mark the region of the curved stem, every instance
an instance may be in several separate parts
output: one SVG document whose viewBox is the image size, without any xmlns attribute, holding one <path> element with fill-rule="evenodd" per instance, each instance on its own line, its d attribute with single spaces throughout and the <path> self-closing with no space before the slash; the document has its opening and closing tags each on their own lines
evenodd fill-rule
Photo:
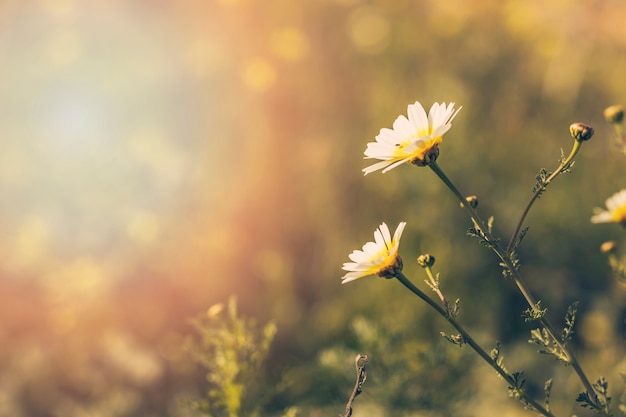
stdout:
<svg viewBox="0 0 626 417">
<path fill-rule="evenodd" d="M 476 211 L 470 204 L 468 204 L 464 196 L 442 170 L 436 162 L 432 162 L 429 166 L 457 197 L 461 203 L 462 207 L 467 210 L 470 217 L 472 219 L 476 226 L 480 228 L 490 242 L 494 245 L 493 249 L 504 264 L 512 271 L 516 271 L 510 259 L 498 244 L 489 231 L 485 224 Z M 534 297 L 522 282 L 520 277 L 514 275 L 515 281 L 520 291 L 532 309 L 537 311 L 537 302 Z"/>
<path fill-rule="evenodd" d="M 464 196 L 446 175 L 435 161 L 428 165 L 431 169 L 448 187 L 457 197 L 477 227 L 479 227 L 491 245 L 492 249 L 511 273 L 513 279 L 520 292 L 524 297 L 532 310 L 540 314 L 537 302 L 530 290 L 523 280 L 516 267 L 513 263 L 509 252 L 502 249 L 498 242 L 492 235 L 474 208 L 469 205 Z M 544 314 L 540 321 L 543 326 L 550 334 L 553 340 L 559 348 L 567 357 L 567 361 L 575 371 L 589 395 L 595 400 L 597 400 L 597 395 L 593 387 L 580 365 L 572 351 L 560 342 L 552 325 Z M 569 156 L 563 162 L 558 170 L 548 178 L 550 182 L 561 172 L 571 166 L 571 161 L 580 148 L 580 142 L 576 142 Z M 521 227 L 525 215 L 536 198 L 534 197 L 525 212 L 512 239 L 514 242 Z"/>
<path fill-rule="evenodd" d="M 356 380 L 354 388 L 350 396 L 346 405 L 346 409 L 344 417 L 348 417 L 352 416 L 353 408 L 352 410 L 352 405 L 356 397 L 361 394 L 363 385 L 366 379 L 367 374 L 365 373 L 366 364 L 368 361 L 368 357 L 365 355 L 358 354 L 355 359 L 356 376 Z"/>
<path fill-rule="evenodd" d="M 524 222 L 532 206 L 539 197 L 546 189 L 549 184 L 560 174 L 567 170 L 571 165 L 574 157 L 580 149 L 582 142 L 575 140 L 574 145 L 568 157 L 560 163 L 559 167 L 549 176 L 539 189 L 536 190 L 524 210 L 514 232 L 513 233 L 509 241 L 505 251 L 507 254 L 510 253 L 518 237 Z"/>
<path fill-rule="evenodd" d="M 396 279 L 414 294 L 424 301 L 434 309 L 451 324 L 462 337 L 464 343 L 466 343 L 506 381 L 509 385 L 515 389 L 522 399 L 546 417 L 554 417 L 554 415 L 531 397 L 522 388 L 515 388 L 516 384 L 514 379 L 479 345 L 475 341 L 455 319 L 449 315 L 447 311 L 417 287 L 400 271 L 395 277 Z"/>
<path fill-rule="evenodd" d="M 454 193 L 461 203 L 462 206 L 467 210 L 470 217 L 481 227 L 485 224 L 484 223 L 474 208 L 467 202 L 466 198 L 457 188 L 454 184 L 447 176 L 439 166 L 435 160 L 429 166 L 434 173 L 443 181 L 450 190 Z"/>
<path fill-rule="evenodd" d="M 426 265 L 422 267 L 425 271 L 428 277 L 430 282 L 429 284 L 430 286 L 435 292 L 438 296 L 442 303 L 446 306 L 447 302 L 442 292 L 440 291 L 438 281 L 435 277 L 430 266 Z"/>
</svg>

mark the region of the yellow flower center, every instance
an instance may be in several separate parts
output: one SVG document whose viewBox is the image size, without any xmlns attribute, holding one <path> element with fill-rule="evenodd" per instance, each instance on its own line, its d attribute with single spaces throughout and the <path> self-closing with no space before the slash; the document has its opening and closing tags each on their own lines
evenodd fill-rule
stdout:
<svg viewBox="0 0 626 417">
<path fill-rule="evenodd" d="M 617 223 L 626 223 L 626 205 L 619 207 L 612 212 L 612 220 Z"/>
<path fill-rule="evenodd" d="M 369 260 L 372 264 L 370 268 L 367 272 L 368 274 L 377 275 L 382 272 L 391 268 L 396 264 L 397 257 L 397 253 L 392 256 L 390 252 L 390 248 L 393 248 L 394 245 L 393 238 L 391 243 L 386 243 L 386 247 L 381 249 L 379 252 L 372 256 Z"/>
<path fill-rule="evenodd" d="M 428 153 L 430 151 L 442 142 L 442 138 L 440 135 L 439 137 L 426 139 L 422 141 L 418 144 L 418 148 L 410 152 L 407 152 L 406 148 L 410 146 L 412 141 L 411 139 L 408 139 L 399 145 L 397 147 L 393 156 L 399 159 L 403 159 L 410 155 L 412 161 L 423 161 L 425 157 Z"/>
<path fill-rule="evenodd" d="M 372 274 L 376 274 L 394 264 L 395 258 L 390 256 L 388 250 L 385 248 L 375 255 L 370 258 L 370 262 L 373 264 L 368 273 Z"/>
</svg>

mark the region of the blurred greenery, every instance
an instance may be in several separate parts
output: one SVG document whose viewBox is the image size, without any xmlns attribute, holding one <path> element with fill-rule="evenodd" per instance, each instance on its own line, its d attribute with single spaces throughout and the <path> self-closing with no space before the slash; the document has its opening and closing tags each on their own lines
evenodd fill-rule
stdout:
<svg viewBox="0 0 626 417">
<path fill-rule="evenodd" d="M 196 400 L 193 407 L 211 416 L 237 417 L 241 415 L 252 416 L 258 415 L 260 409 L 263 405 L 259 399 L 269 395 L 264 392 L 267 388 L 258 378 L 259 371 L 265 360 L 270 346 L 276 332 L 276 326 L 270 323 L 259 329 L 254 321 L 242 317 L 238 314 L 236 299 L 231 296 L 226 307 L 220 303 L 209 308 L 207 314 L 194 318 L 191 322 L 197 334 L 187 339 L 187 348 L 194 358 L 207 372 L 206 378 L 210 386 L 205 400 Z M 223 309 L 227 309 L 226 313 L 222 314 Z"/>
<path fill-rule="evenodd" d="M 561 325 L 568 304 L 581 301 L 573 343 L 591 377 L 607 376 L 616 399 L 623 390 L 626 287 L 615 280 L 599 244 L 610 239 L 626 245 L 623 227 L 590 224 L 591 210 L 625 185 L 626 158 L 611 147 L 614 132 L 601 115 L 606 106 L 626 102 L 626 3 L 615 0 L 576 1 L 280 0 L 101 1 L 45 0 L 31 3 L 8 1 L 0 5 L 2 70 L 0 74 L 0 115 L 4 138 L 0 146 L 0 267 L 0 416 L 192 416 L 198 413 L 187 405 L 207 392 L 205 372 L 184 349 L 184 338 L 195 331 L 187 320 L 235 294 L 242 314 L 263 323 L 275 322 L 279 330 L 258 378 L 269 394 L 262 415 L 295 414 L 313 416 L 341 414 L 353 384 L 353 359 L 358 352 L 369 356 L 367 383 L 354 405 L 354 416 L 526 415 L 491 369 L 438 334 L 451 331 L 442 320 L 394 282 L 373 277 L 340 286 L 341 266 L 351 251 L 369 240 L 377 224 L 408 222 L 400 249 L 406 272 L 419 286 L 426 277 L 412 260 L 425 251 L 436 256 L 443 291 L 449 299 L 461 298 L 461 321 L 488 351 L 499 340 L 509 370 L 525 369 L 531 391 L 541 399 L 544 380 L 554 377 L 553 408 L 558 415 L 591 415 L 572 401 L 582 388 L 570 370 L 536 354 L 527 341 L 531 327 L 519 317 L 526 306 L 511 282 L 503 280 L 494 255 L 464 235 L 469 222 L 453 197 L 428 169 L 405 167 L 362 177 L 364 147 L 412 103 L 451 102 L 463 107 L 442 145 L 438 162 L 464 193 L 478 195 L 483 216 L 495 215 L 495 233 L 506 241 L 530 196 L 538 170 L 557 168 L 561 150 L 570 150 L 569 124 L 580 121 L 595 127 L 595 137 L 584 144 L 571 174 L 557 178 L 526 219 L 530 230 L 519 252 L 523 274 L 553 321 Z"/>
</svg>

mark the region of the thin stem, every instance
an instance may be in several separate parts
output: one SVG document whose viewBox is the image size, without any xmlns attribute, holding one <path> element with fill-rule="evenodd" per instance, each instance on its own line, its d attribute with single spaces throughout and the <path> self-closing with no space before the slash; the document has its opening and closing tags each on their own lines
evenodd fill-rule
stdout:
<svg viewBox="0 0 626 417">
<path fill-rule="evenodd" d="M 510 253 L 518 237 L 526 217 L 528 214 L 532 206 L 535 202 L 546 189 L 549 184 L 560 174 L 566 171 L 571 165 L 574 157 L 580 149 L 582 142 L 575 139 L 574 145 L 568 157 L 560 163 L 559 167 L 549 176 L 541 187 L 535 191 L 523 212 L 514 232 L 511 237 L 504 253 Z"/>
<path fill-rule="evenodd" d="M 428 277 L 430 282 L 430 286 L 437 294 L 439 298 L 444 305 L 448 305 L 445 298 L 441 291 L 440 291 L 438 282 L 435 278 L 432 272 L 432 270 L 430 266 L 427 265 L 423 267 Z"/>
<path fill-rule="evenodd" d="M 367 375 L 365 371 L 366 365 L 368 361 L 368 357 L 365 355 L 358 354 L 355 359 L 356 376 L 356 380 L 354 388 L 348 400 L 344 417 L 348 417 L 352 416 L 353 408 L 352 410 L 352 405 L 356 397 L 361 394 L 363 385 L 366 379 Z"/>
<path fill-rule="evenodd" d="M 462 206 L 467 210 L 470 217 L 473 221 L 481 230 L 493 245 L 493 249 L 499 257 L 512 272 L 516 272 L 516 269 L 509 258 L 496 241 L 491 234 L 485 224 L 476 211 L 467 201 L 464 196 L 442 170 L 436 162 L 432 162 L 430 167 L 457 197 L 461 203 Z M 537 311 L 537 302 L 534 297 L 522 282 L 520 276 L 514 273 L 514 279 L 520 291 L 532 309 Z"/>
<path fill-rule="evenodd" d="M 506 267 L 511 273 L 513 279 L 520 292 L 524 297 L 532 310 L 536 312 L 540 313 L 537 302 L 522 278 L 512 260 L 509 253 L 503 250 L 496 239 L 491 235 L 489 230 L 474 208 L 467 202 L 464 196 L 446 175 L 435 161 L 430 164 L 429 166 L 457 197 L 477 227 L 479 227 L 486 238 L 490 242 L 491 247 Z M 553 340 L 561 350 L 567 357 L 567 361 L 576 372 L 589 395 L 591 395 L 593 400 L 597 400 L 597 395 L 592 385 L 581 367 L 572 351 L 565 345 L 560 342 L 552 325 L 544 315 L 540 321 L 543 326 L 550 334 Z M 571 160 L 578 150 L 580 146 L 580 142 L 576 141 L 577 145 L 575 144 L 569 157 L 562 163 L 560 168 L 557 173 L 564 170 L 571 164 Z M 518 229 L 516 233 L 519 233 L 523 219 L 518 225 Z M 550 181 L 559 174 L 552 174 Z M 532 203 L 526 208 L 529 210 Z"/>
<path fill-rule="evenodd" d="M 521 388 L 516 387 L 515 380 L 474 340 L 456 320 L 447 313 L 447 311 L 417 287 L 400 271 L 395 277 L 396 279 L 414 294 L 424 301 L 434 309 L 451 324 L 462 337 L 464 343 L 466 343 L 506 381 L 514 389 L 516 389 L 521 398 L 546 417 L 554 417 L 554 415 L 530 396 Z"/>
<path fill-rule="evenodd" d="M 467 202 L 466 198 L 457 188 L 454 184 L 447 176 L 439 166 L 435 160 L 429 166 L 431 169 L 446 185 L 456 196 L 458 198 L 462 205 L 468 212 L 471 218 L 480 226 L 484 225 L 484 223 L 474 208 Z"/>
</svg>

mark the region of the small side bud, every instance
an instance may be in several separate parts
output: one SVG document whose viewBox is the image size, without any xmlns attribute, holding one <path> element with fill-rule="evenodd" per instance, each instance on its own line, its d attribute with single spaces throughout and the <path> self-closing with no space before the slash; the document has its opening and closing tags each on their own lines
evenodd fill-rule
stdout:
<svg viewBox="0 0 626 417">
<path fill-rule="evenodd" d="M 586 125 L 582 123 L 574 123 L 570 125 L 570 132 L 572 137 L 576 140 L 580 142 L 589 140 L 594 134 L 594 129 L 590 126 Z"/>
<path fill-rule="evenodd" d="M 615 252 L 617 245 L 615 241 L 607 241 L 601 244 L 600 248 L 601 252 L 605 254 L 610 254 L 614 252 Z"/>
<path fill-rule="evenodd" d="M 424 268 L 433 266 L 435 262 L 435 257 L 429 254 L 423 254 L 418 257 L 417 260 L 418 265 Z"/>
<path fill-rule="evenodd" d="M 223 303 L 218 303 L 208 308 L 207 313 L 207 317 L 212 318 L 216 317 L 217 316 L 223 311 L 224 307 Z"/>
<path fill-rule="evenodd" d="M 622 105 L 613 105 L 608 107 L 604 110 L 604 114 L 605 120 L 609 123 L 613 124 L 617 124 L 622 122 L 624 117 L 624 109 Z"/>
<path fill-rule="evenodd" d="M 476 208 L 478 206 L 479 200 L 478 202 L 478 197 L 474 195 L 470 196 L 468 196 L 467 195 L 466 200 L 468 203 L 472 208 Z M 460 206 L 463 207 L 463 203 L 460 203 Z"/>
</svg>

